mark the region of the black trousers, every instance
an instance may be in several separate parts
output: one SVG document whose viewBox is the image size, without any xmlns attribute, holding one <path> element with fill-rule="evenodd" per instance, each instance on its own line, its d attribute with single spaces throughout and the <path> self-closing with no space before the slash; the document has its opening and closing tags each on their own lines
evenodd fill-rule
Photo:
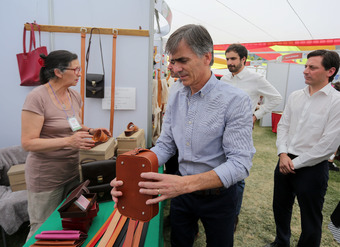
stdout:
<svg viewBox="0 0 340 247">
<path fill-rule="evenodd" d="M 293 205 L 296 196 L 300 207 L 301 221 L 301 228 L 302 230 L 297 247 L 320 247 L 322 229 L 322 219 L 323 221 L 322 210 L 325 196 L 328 184 L 329 170 L 327 160 L 326 160 L 312 167 L 307 167 L 295 170 L 296 174 L 291 174 L 285 175 L 279 172 L 279 161 L 274 174 L 274 188 L 273 209 L 276 226 L 276 239 L 275 241 L 283 246 L 290 246 L 290 240 L 291 232 L 290 227 Z"/>
<path fill-rule="evenodd" d="M 234 185 L 229 188 L 222 191 L 217 195 L 200 195 L 193 193 L 182 195 L 172 199 L 170 209 L 171 233 L 171 245 L 178 247 L 188 247 L 193 246 L 195 236 L 197 232 L 197 223 L 199 219 L 202 221 L 205 231 L 207 240 L 207 247 L 232 247 L 233 245 L 234 224 L 236 215 L 236 207 L 237 201 L 236 186 Z"/>
</svg>

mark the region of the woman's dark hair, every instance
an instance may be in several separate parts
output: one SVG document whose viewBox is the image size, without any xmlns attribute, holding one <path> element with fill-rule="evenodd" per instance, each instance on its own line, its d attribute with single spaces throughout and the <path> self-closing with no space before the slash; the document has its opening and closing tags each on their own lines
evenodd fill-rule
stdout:
<svg viewBox="0 0 340 247">
<path fill-rule="evenodd" d="M 307 59 L 311 57 L 320 56 L 323 58 L 321 63 L 323 67 L 327 70 L 331 69 L 333 66 L 335 69 L 335 70 L 334 74 L 330 77 L 329 78 L 329 82 L 333 81 L 334 77 L 335 77 L 339 70 L 340 60 L 339 55 L 337 52 L 328 50 L 316 50 L 311 52 L 307 55 Z"/>
<path fill-rule="evenodd" d="M 78 57 L 77 55 L 68 51 L 64 50 L 58 50 L 50 52 L 47 56 L 43 54 L 39 55 L 43 61 L 43 65 L 40 71 L 40 80 L 41 84 L 45 84 L 46 83 L 51 79 L 55 77 L 54 69 L 58 69 L 61 71 L 63 71 L 69 66 L 72 61 L 77 59 Z"/>
</svg>

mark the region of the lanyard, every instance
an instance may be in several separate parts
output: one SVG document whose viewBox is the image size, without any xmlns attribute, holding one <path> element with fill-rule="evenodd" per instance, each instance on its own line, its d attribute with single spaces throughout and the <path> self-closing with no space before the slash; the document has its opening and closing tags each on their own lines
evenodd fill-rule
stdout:
<svg viewBox="0 0 340 247">
<path fill-rule="evenodd" d="M 68 120 L 68 118 L 69 118 L 67 113 L 64 108 L 64 107 L 60 102 L 54 90 L 53 89 L 53 88 L 50 83 L 51 82 L 48 82 L 51 89 L 55 97 L 62 108 Z M 75 116 L 75 112 L 73 107 L 72 102 L 70 98 L 69 94 L 67 94 L 73 113 L 73 116 Z"/>
</svg>

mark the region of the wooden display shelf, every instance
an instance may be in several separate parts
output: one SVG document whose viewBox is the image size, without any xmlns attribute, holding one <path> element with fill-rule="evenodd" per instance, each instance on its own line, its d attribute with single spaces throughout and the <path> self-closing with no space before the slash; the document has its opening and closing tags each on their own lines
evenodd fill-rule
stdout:
<svg viewBox="0 0 340 247">
<path fill-rule="evenodd" d="M 40 31 L 45 32 L 52 32 L 73 33 L 90 33 L 92 27 L 85 27 L 67 26 L 45 25 L 40 25 L 39 23 L 40 29 Z M 114 34 L 114 32 L 118 32 L 117 35 L 139 36 L 149 37 L 149 30 L 125 29 L 103 28 L 97 28 L 100 30 L 100 34 L 106 34 L 106 35 L 110 34 Z M 31 30 L 31 27 L 29 23 L 25 23 L 25 29 L 27 30 Z M 36 25 L 34 25 L 34 30 L 38 32 L 38 29 Z M 97 33 L 97 30 L 94 30 L 93 33 Z"/>
</svg>

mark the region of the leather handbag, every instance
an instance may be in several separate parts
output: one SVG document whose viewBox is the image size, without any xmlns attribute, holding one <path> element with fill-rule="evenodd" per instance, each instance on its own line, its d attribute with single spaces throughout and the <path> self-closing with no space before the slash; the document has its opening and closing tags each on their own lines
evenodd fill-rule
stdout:
<svg viewBox="0 0 340 247">
<path fill-rule="evenodd" d="M 30 51 L 26 52 L 26 30 L 24 26 L 23 33 L 23 53 L 17 54 L 17 59 L 20 76 L 21 81 L 20 86 L 36 86 L 41 84 L 39 76 L 42 65 L 43 64 L 39 62 L 41 59 L 39 54 L 43 54 L 48 55 L 46 46 L 41 46 L 41 42 L 40 27 L 37 23 L 30 23 L 31 30 L 30 31 L 30 39 L 29 50 Z M 39 46 L 40 47 L 36 48 L 36 43 L 34 31 L 34 25 L 38 26 L 39 36 Z"/>
<path fill-rule="evenodd" d="M 117 207 L 120 213 L 125 216 L 133 219 L 145 222 L 149 221 L 158 214 L 159 207 L 158 204 L 146 205 L 146 200 L 156 197 L 139 193 L 139 189 L 138 182 L 147 181 L 139 176 L 143 172 L 158 172 L 158 160 L 156 154 L 147 149 L 139 148 L 122 154 L 117 157 L 117 161 L 116 170 L 117 180 L 122 180 L 124 184 L 118 188 L 123 194 L 118 201 Z"/>
<path fill-rule="evenodd" d="M 86 55 L 86 97 L 91 98 L 104 98 L 105 84 L 104 80 L 105 74 L 104 66 L 102 49 L 100 31 L 98 28 L 92 28 L 90 34 L 89 43 Z M 100 74 L 88 73 L 88 68 L 90 53 L 91 42 L 92 38 L 92 34 L 94 29 L 98 30 L 101 56 L 103 72 L 103 74 Z"/>
<path fill-rule="evenodd" d="M 114 156 L 112 159 L 106 160 L 98 160 L 98 161 L 91 159 L 85 159 L 81 161 L 80 166 L 81 164 L 81 169 L 83 180 L 89 180 L 90 182 L 87 187 L 90 193 L 97 193 L 97 201 L 100 202 L 107 201 L 111 201 L 112 197 L 110 193 L 112 188 L 109 183 L 116 177 L 116 159 Z"/>
</svg>

